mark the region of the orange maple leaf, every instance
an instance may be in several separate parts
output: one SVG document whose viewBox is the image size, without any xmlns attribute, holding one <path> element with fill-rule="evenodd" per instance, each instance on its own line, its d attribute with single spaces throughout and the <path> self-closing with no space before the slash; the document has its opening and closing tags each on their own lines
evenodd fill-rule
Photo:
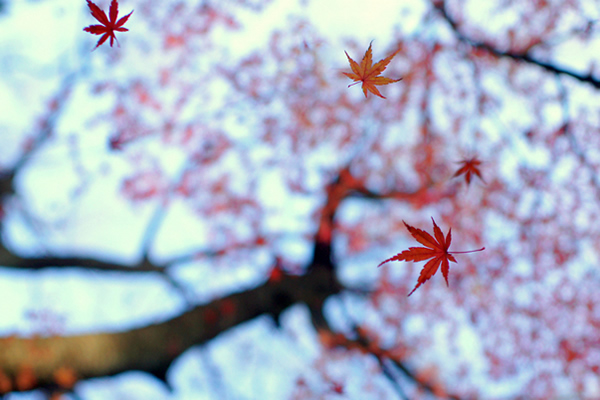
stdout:
<svg viewBox="0 0 600 400">
<path fill-rule="evenodd" d="M 458 263 L 452 254 L 461 253 L 468 253 L 485 250 L 485 247 L 477 250 L 450 253 L 448 250 L 451 243 L 451 227 L 445 239 L 443 233 L 432 218 L 435 238 L 428 233 L 420 229 L 412 227 L 403 221 L 411 235 L 420 243 L 427 247 L 412 247 L 393 257 L 380 263 L 378 267 L 390 261 L 423 261 L 432 258 L 425 265 L 418 279 L 418 283 L 408 296 L 409 296 L 422 284 L 431 278 L 437 271 L 441 263 L 442 266 L 442 273 L 448 286 L 449 261 Z"/>
<path fill-rule="evenodd" d="M 375 85 L 385 85 L 399 81 L 403 78 L 397 79 L 393 79 L 381 76 L 379 76 L 386 68 L 392 59 L 400 50 L 400 48 L 386 58 L 381 60 L 374 65 L 372 65 L 372 56 L 371 43 L 362 60 L 360 65 L 356 62 L 345 52 L 353 72 L 351 73 L 343 72 L 347 77 L 355 81 L 347 87 L 349 87 L 362 81 L 362 89 L 366 98 L 367 98 L 367 90 L 376 95 L 382 98 L 385 98 L 379 91 Z"/>
<path fill-rule="evenodd" d="M 475 157 L 468 159 L 464 159 L 457 163 L 462 164 L 462 167 L 457 170 L 453 176 L 454 178 L 464 173 L 465 177 L 465 180 L 468 186 L 470 184 L 472 175 L 476 175 L 481 181 L 485 183 L 484 178 L 483 180 L 479 166 L 483 163 Z"/>
</svg>

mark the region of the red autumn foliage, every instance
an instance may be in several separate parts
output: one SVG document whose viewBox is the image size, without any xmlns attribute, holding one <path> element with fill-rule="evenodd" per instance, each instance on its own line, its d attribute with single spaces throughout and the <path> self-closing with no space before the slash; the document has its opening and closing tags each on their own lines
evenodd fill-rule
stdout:
<svg viewBox="0 0 600 400">
<path fill-rule="evenodd" d="M 462 166 L 456 171 L 453 177 L 457 177 L 461 175 L 464 175 L 467 185 L 469 185 L 471 181 L 472 175 L 477 176 L 480 180 L 484 182 L 480 169 L 481 161 L 475 157 L 471 157 L 473 158 L 465 159 L 459 162 Z"/>
<path fill-rule="evenodd" d="M 284 274 L 280 267 L 276 266 L 271 270 L 269 277 L 269 282 L 275 283 L 279 282 L 283 278 Z"/>
<path fill-rule="evenodd" d="M 340 395 L 344 394 L 344 388 L 342 384 L 334 382 L 332 382 L 331 390 L 335 393 Z"/>
<path fill-rule="evenodd" d="M 412 247 L 379 264 L 380 266 L 391 261 L 422 261 L 430 259 L 424 266 L 418 279 L 418 283 L 408 296 L 409 296 L 422 284 L 431 278 L 437 271 L 440 266 L 445 280 L 448 286 L 449 261 L 457 263 L 456 259 L 448 250 L 452 240 L 450 228 L 445 239 L 443 233 L 432 218 L 435 238 L 428 233 L 420 229 L 412 227 L 404 222 L 404 224 L 414 238 L 426 247 Z M 467 253 L 484 250 L 485 248 L 464 252 L 453 252 L 456 253 Z"/>
<path fill-rule="evenodd" d="M 110 18 L 108 18 L 104 11 L 91 1 L 87 0 L 88 6 L 93 17 L 97 19 L 100 23 L 100 25 L 90 25 L 83 30 L 95 35 L 102 35 L 94 49 L 100 46 L 110 37 L 110 45 L 112 48 L 114 40 L 118 42 L 115 33 L 116 31 L 123 32 L 128 31 L 128 29 L 123 27 L 129 18 L 133 11 L 117 20 L 118 12 L 118 0 L 112 0 L 110 5 L 109 14 Z"/>
</svg>

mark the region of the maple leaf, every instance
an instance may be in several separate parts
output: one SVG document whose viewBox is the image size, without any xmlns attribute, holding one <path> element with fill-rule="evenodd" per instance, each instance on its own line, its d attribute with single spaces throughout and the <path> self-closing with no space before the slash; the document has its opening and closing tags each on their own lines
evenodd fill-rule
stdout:
<svg viewBox="0 0 600 400">
<path fill-rule="evenodd" d="M 378 267 L 391 261 L 422 261 L 430 259 L 423 268 L 418 279 L 418 283 L 408 296 L 409 296 L 422 284 L 431 278 L 437 271 L 441 264 L 442 273 L 448 286 L 449 261 L 458 263 L 452 254 L 463 253 L 468 253 L 485 250 L 485 247 L 477 250 L 458 252 L 448 252 L 451 242 L 451 227 L 446 237 L 444 237 L 443 233 L 432 217 L 435 238 L 428 233 L 420 229 L 412 227 L 403 221 L 411 235 L 420 243 L 427 247 L 412 247 L 393 257 L 380 263 Z"/>
<path fill-rule="evenodd" d="M 118 10 L 118 0 L 112 0 L 111 2 L 109 12 L 110 20 L 107 16 L 104 11 L 91 1 L 87 0 L 88 6 L 93 17 L 99 21 L 101 25 L 91 25 L 83 29 L 85 31 L 97 35 L 103 35 L 99 40 L 94 50 L 105 42 L 110 36 L 110 46 L 112 47 L 115 40 L 118 42 L 114 31 L 124 32 L 129 30 L 123 26 L 133 12 L 133 10 L 128 14 L 121 18 L 117 22 Z"/>
<path fill-rule="evenodd" d="M 385 85 L 399 81 L 403 78 L 397 79 L 393 79 L 381 76 L 379 76 L 386 68 L 392 59 L 400 50 L 400 48 L 386 58 L 381 60 L 374 65 L 372 65 L 372 56 L 371 43 L 362 60 L 360 65 L 356 62 L 345 52 L 353 72 L 351 73 L 343 72 L 344 75 L 356 82 L 349 85 L 349 87 L 362 81 L 362 89 L 366 98 L 367 98 L 367 90 L 376 95 L 382 98 L 385 98 L 379 91 L 375 85 Z"/>
<path fill-rule="evenodd" d="M 468 159 L 464 159 L 457 163 L 462 164 L 462 166 L 456 172 L 453 176 L 454 178 L 464 173 L 465 177 L 465 180 L 468 186 L 470 184 L 472 175 L 476 175 L 481 181 L 485 183 L 484 179 L 482 178 L 481 173 L 479 167 L 482 163 L 480 160 L 475 157 Z"/>
</svg>

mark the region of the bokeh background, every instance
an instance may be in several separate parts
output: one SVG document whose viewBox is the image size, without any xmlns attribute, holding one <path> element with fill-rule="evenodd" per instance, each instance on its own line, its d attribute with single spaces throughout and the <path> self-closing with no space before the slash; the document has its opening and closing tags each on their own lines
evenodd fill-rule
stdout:
<svg viewBox="0 0 600 400">
<path fill-rule="evenodd" d="M 587 399 L 600 397 L 600 302 L 599 285 L 600 137 L 599 2 L 592 0 L 424 0 L 386 1 L 332 0 L 120 1 L 120 16 L 135 10 L 112 48 L 106 43 L 93 51 L 98 38 L 82 30 L 95 22 L 84 0 L 1 0 L 0 7 L 0 390 L 7 399 L 332 399 L 482 398 Z M 486 247 L 485 252 L 456 256 L 447 286 L 439 273 L 407 298 L 417 281 L 422 263 L 378 263 L 415 244 L 401 221 L 431 232 L 432 216 L 445 233 L 452 226 L 452 251 Z M 359 62 L 371 42 L 375 62 L 400 48 L 383 75 L 404 80 L 380 88 L 385 98 L 367 97 L 341 73 L 350 69 L 345 53 Z M 116 345 L 130 332 L 142 332 L 135 342 L 153 344 L 132 368 L 110 363 L 133 348 Z M 479 159 L 483 179 L 454 176 L 462 160 Z M 167 337 L 144 334 L 145 327 L 166 327 Z M 169 324 L 181 316 L 195 321 L 185 328 Z M 91 352 L 96 339 L 112 342 L 99 353 Z M 190 340 L 189 331 L 212 332 Z M 98 0 L 98 7 L 108 11 L 109 0 Z M 146 367 L 162 356 L 160 368 Z"/>
</svg>

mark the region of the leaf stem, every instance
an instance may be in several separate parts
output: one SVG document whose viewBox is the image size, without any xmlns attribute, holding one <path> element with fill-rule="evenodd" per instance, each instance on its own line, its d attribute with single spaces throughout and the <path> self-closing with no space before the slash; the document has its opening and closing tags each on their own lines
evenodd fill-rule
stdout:
<svg viewBox="0 0 600 400">
<path fill-rule="evenodd" d="M 468 251 L 457 251 L 449 252 L 449 254 L 463 254 L 477 252 L 485 250 L 485 247 L 483 247 L 480 249 Z"/>
</svg>

